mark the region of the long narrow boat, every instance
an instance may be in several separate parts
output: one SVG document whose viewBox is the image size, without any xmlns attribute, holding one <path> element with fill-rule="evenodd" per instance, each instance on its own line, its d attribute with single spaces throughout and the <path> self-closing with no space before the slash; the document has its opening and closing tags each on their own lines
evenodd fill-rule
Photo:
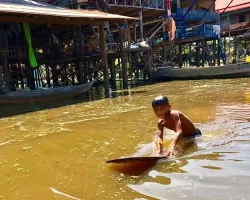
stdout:
<svg viewBox="0 0 250 200">
<path fill-rule="evenodd" d="M 248 63 L 239 63 L 241 64 L 236 64 L 220 66 L 210 67 L 199 67 L 192 68 L 194 67 L 180 68 L 164 67 L 160 67 L 156 70 L 152 70 L 152 78 L 155 80 L 185 80 L 204 79 L 208 79 L 229 78 L 235 78 L 250 77 L 250 64 Z"/>
<path fill-rule="evenodd" d="M 42 89 L 38 90 L 22 91 L 8 92 L 7 94 L 1 95 L 0 96 L 0 104 L 10 104 L 23 103 L 36 102 L 40 102 L 54 100 L 70 98 L 76 97 L 80 95 L 89 91 L 94 84 L 95 80 L 94 81 L 83 84 L 78 85 L 74 85 L 59 87 Z"/>
</svg>

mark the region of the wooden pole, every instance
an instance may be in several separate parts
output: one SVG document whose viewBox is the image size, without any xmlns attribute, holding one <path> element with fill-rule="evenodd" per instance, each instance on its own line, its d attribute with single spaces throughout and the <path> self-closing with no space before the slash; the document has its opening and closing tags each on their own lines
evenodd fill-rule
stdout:
<svg viewBox="0 0 250 200">
<path fill-rule="evenodd" d="M 202 40 L 202 67 L 206 66 L 205 65 L 205 53 L 209 53 L 204 51 L 207 49 L 205 47 L 205 40 Z"/>
<path fill-rule="evenodd" d="M 196 66 L 199 67 L 200 67 L 200 42 L 196 42 Z"/>
<path fill-rule="evenodd" d="M 2 65 L 3 75 L 3 77 L 1 72 L 0 74 L 0 93 L 6 93 L 12 89 L 11 86 L 10 74 L 9 73 L 7 59 L 6 53 L 2 52 L 0 52 L 0 56 L 2 60 Z"/>
<path fill-rule="evenodd" d="M 130 51 L 131 41 L 130 28 L 128 27 L 130 27 L 127 21 L 126 20 L 127 28 L 127 33 L 128 45 L 129 51 L 128 55 L 128 59 L 130 70 L 130 74 L 131 80 L 133 77 L 133 68 L 131 60 L 131 52 Z"/>
<path fill-rule="evenodd" d="M 165 45 L 163 45 L 163 58 L 165 63 L 167 63 L 167 49 Z M 165 35 L 166 29 L 165 23 L 166 23 L 164 19 L 163 23 L 164 23 L 163 28 L 163 32 Z M 171 61 L 171 58 L 170 59 Z"/>
<path fill-rule="evenodd" d="M 124 44 L 124 36 L 123 31 L 124 30 L 120 29 L 120 42 L 121 56 L 122 72 L 123 85 L 123 89 L 127 89 L 128 87 L 128 82 L 127 71 L 126 67 L 127 61 L 126 57 L 127 56 L 125 51 L 124 53 L 123 42 Z"/>
<path fill-rule="evenodd" d="M 236 44 L 238 44 L 236 36 L 234 38 L 234 53 L 235 61 L 237 61 L 237 51 L 238 45 Z"/>
<path fill-rule="evenodd" d="M 192 52 L 192 44 L 190 42 L 189 46 L 189 56 L 188 54 L 189 58 L 188 59 L 189 63 L 189 67 L 192 65 L 191 60 L 192 60 L 192 56 L 190 56 L 190 55 Z"/>
<path fill-rule="evenodd" d="M 47 65 L 45 65 L 46 71 L 46 79 L 49 89 L 51 86 L 50 79 L 50 75 L 49 66 Z M 67 77 L 66 75 L 65 77 Z M 67 79 L 66 78 L 66 80 L 67 80 Z"/>
<path fill-rule="evenodd" d="M 105 36 L 104 25 L 100 25 L 99 27 L 100 35 L 101 51 L 102 59 L 103 70 L 104 78 L 104 87 L 105 91 L 109 91 L 109 81 L 108 64 L 107 58 L 106 45 L 106 41 Z"/>
<path fill-rule="evenodd" d="M 148 67 L 147 65 L 148 71 L 148 81 L 151 82 L 152 80 L 152 59 L 151 61 L 152 57 L 152 51 L 150 51 L 152 50 L 148 51 Z"/>
<path fill-rule="evenodd" d="M 182 68 L 182 44 L 180 44 L 178 45 L 179 53 L 179 60 L 178 65 L 179 63 L 179 68 Z M 172 51 L 171 49 L 170 51 Z"/>
<path fill-rule="evenodd" d="M 29 63 L 28 65 L 28 82 L 30 89 L 31 90 L 35 90 L 36 89 L 35 84 L 34 73 L 34 69 L 33 68 L 29 66 Z"/>
<path fill-rule="evenodd" d="M 22 71 L 22 64 L 20 63 L 18 63 L 18 68 L 19 76 L 21 84 L 21 88 L 24 89 L 24 83 Z"/>
<path fill-rule="evenodd" d="M 143 33 L 143 21 L 142 10 L 140 10 L 139 13 L 140 27 L 140 38 L 142 42 L 144 40 Z"/>
<path fill-rule="evenodd" d="M 111 59 L 110 64 L 111 78 L 111 86 L 113 90 L 114 90 L 118 89 L 116 87 L 116 75 L 115 68 L 114 59 Z"/>
<path fill-rule="evenodd" d="M 1 54 L 0 52 L 0 57 L 2 57 L 3 65 L 2 64 L 3 73 L 5 81 L 6 84 L 9 91 L 12 91 L 11 77 L 9 72 L 8 65 L 7 57 L 7 53 L 3 52 Z"/>
<path fill-rule="evenodd" d="M 80 60 L 79 62 L 78 60 L 76 64 L 78 79 L 79 83 L 82 84 L 84 80 L 83 76 L 83 72 L 81 64 Z"/>
<path fill-rule="evenodd" d="M 213 66 L 215 66 L 216 62 L 216 40 L 213 40 Z"/>
<path fill-rule="evenodd" d="M 219 40 L 217 40 L 217 65 L 220 66 L 220 58 L 221 48 L 220 50 Z"/>
<path fill-rule="evenodd" d="M 83 83 L 87 83 L 88 81 L 87 75 L 88 69 L 88 63 L 87 62 L 83 62 Z"/>
<path fill-rule="evenodd" d="M 137 27 L 138 23 L 136 21 L 134 24 L 134 43 L 138 42 L 137 41 Z"/>
</svg>

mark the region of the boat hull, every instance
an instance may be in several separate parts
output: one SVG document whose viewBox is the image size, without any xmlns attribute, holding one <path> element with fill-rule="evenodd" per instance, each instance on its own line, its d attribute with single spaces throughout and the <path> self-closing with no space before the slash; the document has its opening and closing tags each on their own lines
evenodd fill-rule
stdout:
<svg viewBox="0 0 250 200">
<path fill-rule="evenodd" d="M 51 88 L 39 90 L 24 91 L 16 92 L 10 92 L 6 94 L 2 95 L 0 95 L 0 104 L 13 104 L 22 103 L 39 102 L 55 100 L 71 98 L 76 97 L 80 95 L 89 91 L 94 84 L 96 82 L 94 81 L 91 82 L 79 85 L 74 85 L 61 87 Z"/>
<path fill-rule="evenodd" d="M 230 65 L 211 67 L 181 68 L 161 67 L 156 70 L 152 71 L 152 78 L 155 80 L 189 80 L 206 79 L 233 78 L 237 78 L 250 77 L 250 64 L 248 63 L 242 63 L 240 64 Z"/>
</svg>

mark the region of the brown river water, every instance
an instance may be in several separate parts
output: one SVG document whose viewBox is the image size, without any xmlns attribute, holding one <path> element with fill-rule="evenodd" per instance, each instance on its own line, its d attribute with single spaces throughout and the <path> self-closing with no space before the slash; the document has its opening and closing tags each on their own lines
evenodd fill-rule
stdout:
<svg viewBox="0 0 250 200">
<path fill-rule="evenodd" d="M 10 200 L 21 199 L 29 200 L 60 199 L 64 200 L 69 199 L 131 199 L 135 200 L 158 199 L 178 200 L 183 199 L 212 200 L 216 199 L 223 200 L 246 200 L 250 198 L 249 182 L 250 178 L 250 79 L 236 79 L 230 80 L 180 81 L 161 83 L 145 86 L 141 86 L 130 90 L 113 93 L 113 98 L 103 98 L 98 93 L 102 92 L 102 88 L 95 88 L 90 95 L 76 101 L 64 101 L 69 105 L 63 105 L 62 102 L 32 105 L 0 106 L 0 199 Z M 157 119 L 151 108 L 151 102 L 154 97 L 161 94 L 168 95 L 172 108 L 180 110 L 188 116 L 202 132 L 204 136 L 184 142 L 183 151 L 176 157 L 160 161 L 137 174 L 125 173 L 113 168 L 111 164 L 106 164 L 106 160 L 127 156 L 136 155 L 140 156 L 150 154 L 153 150 L 153 137 L 156 130 Z M 173 136 L 172 132 L 166 131 L 165 141 L 166 146 Z"/>
</svg>

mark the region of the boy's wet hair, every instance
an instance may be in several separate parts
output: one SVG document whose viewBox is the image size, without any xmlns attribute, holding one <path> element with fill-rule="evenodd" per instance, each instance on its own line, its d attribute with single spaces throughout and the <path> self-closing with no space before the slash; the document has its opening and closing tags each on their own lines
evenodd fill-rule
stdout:
<svg viewBox="0 0 250 200">
<path fill-rule="evenodd" d="M 156 96 L 152 102 L 152 106 L 154 107 L 155 106 L 165 105 L 169 105 L 169 101 L 167 97 L 165 96 L 157 96 L 157 98 Z"/>
</svg>

